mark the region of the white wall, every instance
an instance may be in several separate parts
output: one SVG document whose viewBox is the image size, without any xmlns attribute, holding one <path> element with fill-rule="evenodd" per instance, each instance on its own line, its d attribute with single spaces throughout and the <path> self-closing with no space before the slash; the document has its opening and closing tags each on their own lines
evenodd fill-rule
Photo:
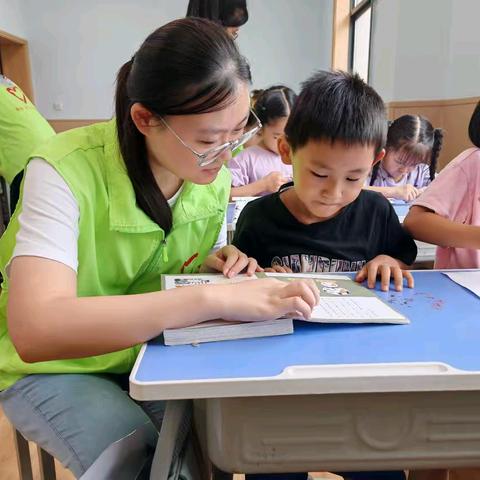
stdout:
<svg viewBox="0 0 480 480">
<path fill-rule="evenodd" d="M 0 0 L 0 20 L 8 18 L 3 29 L 24 36 L 28 33 L 35 93 L 38 108 L 48 119 L 84 119 L 107 118 L 112 114 L 115 75 L 118 69 L 134 52 L 149 33 L 166 22 L 185 15 L 188 0 Z M 250 19 L 240 32 L 239 47 L 251 63 L 255 87 L 263 87 L 276 83 L 283 83 L 296 89 L 314 70 L 330 68 L 333 0 L 248 0 Z M 61 104 L 62 111 L 56 111 L 53 104 Z"/>
<path fill-rule="evenodd" d="M 480 96 L 480 38 L 478 21 L 480 17 L 480 2 L 477 0 L 452 0 L 449 59 L 449 72 L 445 87 L 445 98 Z"/>
<path fill-rule="evenodd" d="M 113 109 L 114 83 L 117 70 L 125 61 L 129 59 L 149 33 L 159 26 L 173 19 L 185 15 L 186 8 L 183 1 L 136 0 L 41 0 L 24 0 L 29 4 L 28 17 L 30 28 L 30 47 L 35 90 L 38 108 L 48 119 L 84 119 L 107 118 L 111 116 Z M 55 111 L 54 106 L 55 102 L 63 105 L 63 111 Z"/>
<path fill-rule="evenodd" d="M 25 7 L 25 2 L 21 0 L 0 0 L 0 30 L 4 31 L 16 36 L 27 39 L 28 35 L 26 22 Z"/>
<path fill-rule="evenodd" d="M 298 91 L 300 83 L 307 79 L 315 71 L 321 69 L 329 69 L 331 64 L 332 29 L 333 21 L 333 0 L 248 0 L 249 21 L 241 30 L 238 40 L 240 48 L 251 64 L 254 84 L 256 88 L 263 88 L 275 84 L 285 84 Z"/>
<path fill-rule="evenodd" d="M 372 53 L 370 82 L 387 101 L 398 100 L 419 100 L 468 97 L 480 95 L 478 80 L 480 73 L 480 37 L 476 30 L 476 23 L 480 14 L 480 2 L 474 0 L 376 0 L 374 12 L 372 40 Z"/>
</svg>

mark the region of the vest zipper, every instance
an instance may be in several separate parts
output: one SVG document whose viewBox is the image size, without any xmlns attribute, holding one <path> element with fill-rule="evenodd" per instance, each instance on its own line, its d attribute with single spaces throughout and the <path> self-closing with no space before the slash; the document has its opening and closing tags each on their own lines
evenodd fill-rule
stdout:
<svg viewBox="0 0 480 480">
<path fill-rule="evenodd" d="M 166 238 L 164 238 L 161 243 L 162 245 L 162 258 L 164 263 L 168 263 L 168 258 L 167 245 Z"/>
</svg>

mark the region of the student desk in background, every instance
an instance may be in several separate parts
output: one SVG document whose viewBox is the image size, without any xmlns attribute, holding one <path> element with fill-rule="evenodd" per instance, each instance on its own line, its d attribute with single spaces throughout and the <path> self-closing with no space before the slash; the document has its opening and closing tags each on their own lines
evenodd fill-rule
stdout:
<svg viewBox="0 0 480 480">
<path fill-rule="evenodd" d="M 220 469 L 229 472 L 347 471 L 480 466 L 480 298 L 452 281 L 439 271 L 415 271 L 415 289 L 378 294 L 411 320 L 410 325 L 332 325 L 297 322 L 293 335 L 203 344 L 196 346 L 166 347 L 155 341 L 143 346 L 130 378 L 130 394 L 137 400 L 167 400 L 166 421 L 173 426 L 190 399 L 194 399 L 196 425 L 210 460 Z M 168 468 L 172 439 L 161 434 L 152 478 L 161 479 Z"/>
<path fill-rule="evenodd" d="M 231 202 L 229 202 L 227 210 L 227 243 L 232 243 L 233 238 L 235 231 L 237 221 L 243 209 L 250 201 L 254 200 L 259 197 L 234 197 Z"/>
<path fill-rule="evenodd" d="M 436 250 L 436 246 L 428 243 L 417 240 L 415 240 L 417 247 L 418 251 L 417 256 L 415 263 L 429 262 L 433 262 L 435 260 Z M 411 206 L 412 205 L 401 200 L 390 200 L 395 211 L 402 224 Z"/>
</svg>

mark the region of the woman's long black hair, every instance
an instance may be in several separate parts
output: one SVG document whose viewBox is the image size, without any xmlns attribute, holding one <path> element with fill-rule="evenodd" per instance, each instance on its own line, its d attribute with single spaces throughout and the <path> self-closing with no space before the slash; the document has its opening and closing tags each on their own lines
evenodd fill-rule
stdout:
<svg viewBox="0 0 480 480">
<path fill-rule="evenodd" d="M 211 21 L 199 18 L 186 18 L 171 22 L 156 30 L 146 39 L 132 59 L 123 65 L 118 72 L 116 94 L 116 120 L 120 150 L 135 192 L 138 206 L 168 234 L 172 226 L 172 213 L 167 201 L 156 182 L 149 164 L 144 136 L 136 127 L 130 115 L 131 106 L 138 102 L 157 116 L 197 114 L 221 110 L 234 101 L 239 82 L 249 83 L 251 79 L 248 63 L 238 50 L 235 43 L 222 27 Z"/>
</svg>

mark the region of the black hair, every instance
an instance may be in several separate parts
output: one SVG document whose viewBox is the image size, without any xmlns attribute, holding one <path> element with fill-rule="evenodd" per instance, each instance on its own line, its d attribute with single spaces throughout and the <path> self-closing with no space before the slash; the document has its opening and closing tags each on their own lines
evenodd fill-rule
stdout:
<svg viewBox="0 0 480 480">
<path fill-rule="evenodd" d="M 187 9 L 187 17 L 196 17 L 207 18 L 220 24 L 224 27 L 239 27 L 247 23 L 249 17 L 246 0 L 190 0 Z"/>
<path fill-rule="evenodd" d="M 319 71 L 302 84 L 302 88 L 297 100 L 294 105 L 285 129 L 286 137 L 293 151 L 304 146 L 311 140 L 325 140 L 333 142 L 339 141 L 349 145 L 357 144 L 374 146 L 376 154 L 380 152 L 386 142 L 387 125 L 385 105 L 380 96 L 356 74 L 351 74 L 340 71 Z"/>
<path fill-rule="evenodd" d="M 132 59 L 123 65 L 118 72 L 116 94 L 116 121 L 120 150 L 136 195 L 137 205 L 168 234 L 172 226 L 172 213 L 167 201 L 157 184 L 151 170 L 147 156 L 145 137 L 136 127 L 129 112 L 134 103 L 140 103 L 156 116 L 198 114 L 221 110 L 234 101 L 239 82 L 250 83 L 251 77 L 248 63 L 238 50 L 232 38 L 220 26 L 206 19 L 188 18 L 173 21 L 156 30 L 148 36 Z"/>
<path fill-rule="evenodd" d="M 469 123 L 469 127 L 468 131 L 471 142 L 478 148 L 480 148 L 480 100 L 476 106 Z"/>
<path fill-rule="evenodd" d="M 279 118 L 284 117 L 288 117 L 297 98 L 297 96 L 293 90 L 283 85 L 275 85 L 256 94 L 256 100 L 253 109 L 263 125 L 267 125 Z"/>
<path fill-rule="evenodd" d="M 443 131 L 437 128 L 433 128 L 432 124 L 425 117 L 417 115 L 403 115 L 391 123 L 388 128 L 386 147 L 387 154 L 391 151 L 399 152 L 400 155 L 406 159 L 410 159 L 416 163 L 425 163 L 429 165 L 430 175 L 432 181 L 435 177 L 439 156 L 443 142 Z M 378 174 L 379 162 L 373 167 L 370 182 L 373 186 Z"/>
</svg>

